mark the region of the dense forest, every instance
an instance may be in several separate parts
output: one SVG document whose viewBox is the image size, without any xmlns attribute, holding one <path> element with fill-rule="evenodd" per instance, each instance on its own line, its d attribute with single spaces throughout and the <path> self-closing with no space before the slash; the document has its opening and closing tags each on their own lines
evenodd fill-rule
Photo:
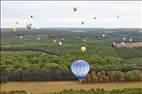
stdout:
<svg viewBox="0 0 142 94">
<path fill-rule="evenodd" d="M 104 82 L 111 81 L 112 74 L 114 81 L 135 81 L 142 80 L 142 52 L 142 48 L 111 48 L 111 44 L 114 40 L 118 43 L 122 41 L 122 38 L 126 37 L 126 43 L 129 43 L 128 39 L 131 38 L 134 40 L 132 42 L 142 42 L 142 33 L 137 29 L 37 29 L 33 29 L 30 31 L 26 31 L 23 29 L 17 29 L 17 32 L 11 32 L 11 29 L 2 29 L 1 34 L 1 64 L 0 68 L 1 74 L 1 82 L 14 81 L 35 81 L 58 80 L 76 80 L 70 69 L 71 63 L 77 60 L 84 60 L 88 62 L 91 67 L 91 69 L 89 73 L 83 81 L 84 83 L 88 78 L 87 82 L 89 82 L 90 77 L 97 77 L 90 81 L 99 82 Z M 57 43 L 51 43 L 51 35 L 53 32 L 56 36 Z M 61 47 L 58 43 L 63 36 L 65 40 Z M 84 46 L 88 49 L 83 53 L 81 52 L 80 47 Z M 87 40 L 84 42 L 82 41 L 82 37 L 87 37 Z M 106 35 L 106 37 L 101 37 L 102 33 Z M 84 32 L 75 32 L 82 30 Z M 20 36 L 24 36 L 21 40 Z M 94 72 L 93 76 L 90 75 Z M 37 40 L 38 37 L 41 40 Z"/>
</svg>

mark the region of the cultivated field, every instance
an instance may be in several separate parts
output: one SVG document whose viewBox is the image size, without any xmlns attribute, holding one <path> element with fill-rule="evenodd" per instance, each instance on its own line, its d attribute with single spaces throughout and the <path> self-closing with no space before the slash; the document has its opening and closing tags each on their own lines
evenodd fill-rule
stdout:
<svg viewBox="0 0 142 94">
<path fill-rule="evenodd" d="M 133 43 L 126 43 L 125 47 L 129 48 L 142 47 L 142 42 L 137 42 Z M 121 47 L 121 45 L 119 44 L 117 44 L 117 47 Z"/>
<path fill-rule="evenodd" d="M 82 84 L 78 82 L 72 81 L 57 81 L 59 82 L 53 81 L 55 82 L 10 82 L 6 84 L 2 84 L 1 87 L 1 91 L 5 91 L 20 90 L 25 90 L 30 93 L 35 94 L 40 94 L 46 92 L 52 92 L 61 91 L 65 89 L 72 89 L 76 90 L 78 89 L 82 89 L 86 90 L 94 88 L 94 89 L 99 88 L 103 88 L 108 90 L 115 89 L 130 88 L 142 88 L 142 82 L 124 82 L 120 83 L 122 82 L 116 83 L 104 83 L 88 84 Z"/>
</svg>

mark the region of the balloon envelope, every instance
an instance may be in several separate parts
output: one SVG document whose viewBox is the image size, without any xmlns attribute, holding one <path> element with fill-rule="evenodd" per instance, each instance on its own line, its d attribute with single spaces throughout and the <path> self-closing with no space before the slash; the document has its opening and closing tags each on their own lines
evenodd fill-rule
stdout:
<svg viewBox="0 0 142 94">
<path fill-rule="evenodd" d="M 19 24 L 19 21 L 16 21 L 16 24 Z"/>
<path fill-rule="evenodd" d="M 61 38 L 61 42 L 64 42 L 65 39 L 63 38 Z"/>
<path fill-rule="evenodd" d="M 119 19 L 119 16 L 117 16 L 117 19 Z"/>
<path fill-rule="evenodd" d="M 81 51 L 84 52 L 86 51 L 86 47 L 81 47 Z"/>
<path fill-rule="evenodd" d="M 133 40 L 134 39 L 129 39 L 129 42 L 132 42 Z"/>
<path fill-rule="evenodd" d="M 71 69 L 76 78 L 81 81 L 87 74 L 89 72 L 90 68 L 89 64 L 85 61 L 83 60 L 78 60 L 74 62 L 73 62 L 71 66 Z"/>
<path fill-rule="evenodd" d="M 114 42 L 112 42 L 112 46 L 113 48 L 116 47 L 116 43 Z"/>
<path fill-rule="evenodd" d="M 81 24 L 84 24 L 83 20 Z"/>
<path fill-rule="evenodd" d="M 124 36 L 123 40 L 126 41 L 126 38 Z"/>
<path fill-rule="evenodd" d="M 39 36 L 37 39 L 38 40 L 40 40 Z"/>
<path fill-rule="evenodd" d="M 26 25 L 27 30 L 28 29 L 31 29 L 32 28 L 32 24 L 30 24 Z"/>
<path fill-rule="evenodd" d="M 25 37 L 21 36 L 20 35 L 20 39 L 23 39 Z"/>
<path fill-rule="evenodd" d="M 12 32 L 16 32 L 16 28 L 12 28 Z"/>
<path fill-rule="evenodd" d="M 86 42 L 86 39 L 82 39 L 83 42 Z"/>
<path fill-rule="evenodd" d="M 92 19 L 96 20 L 96 17 L 95 17 Z"/>
<path fill-rule="evenodd" d="M 105 37 L 107 35 L 103 34 L 102 33 L 102 37 Z"/>
<path fill-rule="evenodd" d="M 59 42 L 60 47 L 62 44 L 62 42 Z"/>
<path fill-rule="evenodd" d="M 33 18 L 32 14 L 30 17 Z"/>
<path fill-rule="evenodd" d="M 75 13 L 77 10 L 77 8 L 75 7 L 73 9 Z"/>
<path fill-rule="evenodd" d="M 123 47 L 127 44 L 124 42 L 122 42 L 120 43 L 121 47 Z"/>
</svg>

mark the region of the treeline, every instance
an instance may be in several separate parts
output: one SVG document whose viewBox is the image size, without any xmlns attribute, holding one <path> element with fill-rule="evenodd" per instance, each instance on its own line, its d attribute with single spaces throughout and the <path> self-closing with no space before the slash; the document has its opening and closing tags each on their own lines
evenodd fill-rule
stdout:
<svg viewBox="0 0 142 94">
<path fill-rule="evenodd" d="M 71 72 L 60 70 L 54 69 L 56 70 L 51 69 L 53 70 L 45 70 L 41 69 L 31 70 L 25 70 L 27 71 L 21 70 L 20 69 L 15 71 L 10 72 L 6 71 L 1 72 L 1 76 L 0 78 L 1 82 L 4 82 L 5 83 L 9 81 L 60 81 L 65 80 L 63 81 L 67 80 L 69 81 L 71 80 L 75 80 L 74 76 Z"/>
<path fill-rule="evenodd" d="M 82 83 L 96 83 L 101 82 L 99 83 L 104 82 L 122 82 L 126 81 L 124 82 L 129 81 L 142 81 L 142 72 L 138 70 L 133 70 L 131 71 L 126 72 L 118 71 L 105 71 L 97 72 L 93 71 L 88 74 L 87 75 L 82 81 Z"/>
<path fill-rule="evenodd" d="M 1 72 L 1 76 L 0 78 L 1 82 L 16 81 L 60 81 L 65 80 L 63 81 L 67 80 L 69 81 L 71 80 L 75 80 L 75 76 L 71 73 L 73 72 L 68 71 L 58 70 L 57 69 L 51 70 L 35 69 L 37 70 L 25 70 L 27 71 L 22 70 L 18 69 L 20 70 L 12 71 L 11 72 L 5 71 Z M 126 72 L 116 71 L 103 71 L 97 72 L 93 71 L 87 74 L 87 75 L 82 81 L 82 83 L 94 83 L 111 82 L 121 82 L 126 81 L 124 82 L 129 81 L 142 81 L 142 72 L 138 70 L 133 70 L 131 71 Z"/>
<path fill-rule="evenodd" d="M 50 93 L 43 93 L 46 94 L 142 94 L 142 88 L 131 88 L 119 89 L 105 90 L 102 88 L 97 88 L 97 89 L 83 90 L 85 89 L 78 90 L 74 90 L 72 89 L 68 90 L 64 90 L 60 92 Z M 29 93 L 23 90 L 21 90 L 17 91 L 19 90 L 16 91 L 2 92 L 0 94 L 29 94 Z M 31 92 L 30 94 L 32 94 Z"/>
<path fill-rule="evenodd" d="M 11 91 L 7 92 L 3 91 L 4 92 L 0 92 L 0 94 L 28 94 L 27 91 L 23 90 L 14 90 L 16 91 Z"/>
</svg>

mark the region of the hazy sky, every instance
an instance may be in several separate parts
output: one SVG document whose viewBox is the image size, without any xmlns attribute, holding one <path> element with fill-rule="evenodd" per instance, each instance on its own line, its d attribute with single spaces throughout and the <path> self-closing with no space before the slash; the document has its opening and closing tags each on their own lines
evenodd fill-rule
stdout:
<svg viewBox="0 0 142 94">
<path fill-rule="evenodd" d="M 1 1 L 1 27 L 25 27 L 26 24 L 31 23 L 33 24 L 33 27 L 38 27 L 42 28 L 49 27 L 96 27 L 113 28 L 117 28 L 122 27 L 127 28 L 142 28 L 142 1 L 92 1 Z M 77 12 L 73 12 L 73 7 L 77 7 Z M 20 24 L 15 24 L 18 19 L 19 23 Z M 33 15 L 33 19 L 30 18 L 31 15 Z M 92 18 L 94 17 L 98 18 L 95 20 Z M 84 21 L 84 25 L 81 24 L 82 21 Z M 117 19 L 117 17 L 118 16 L 121 18 Z"/>
</svg>

